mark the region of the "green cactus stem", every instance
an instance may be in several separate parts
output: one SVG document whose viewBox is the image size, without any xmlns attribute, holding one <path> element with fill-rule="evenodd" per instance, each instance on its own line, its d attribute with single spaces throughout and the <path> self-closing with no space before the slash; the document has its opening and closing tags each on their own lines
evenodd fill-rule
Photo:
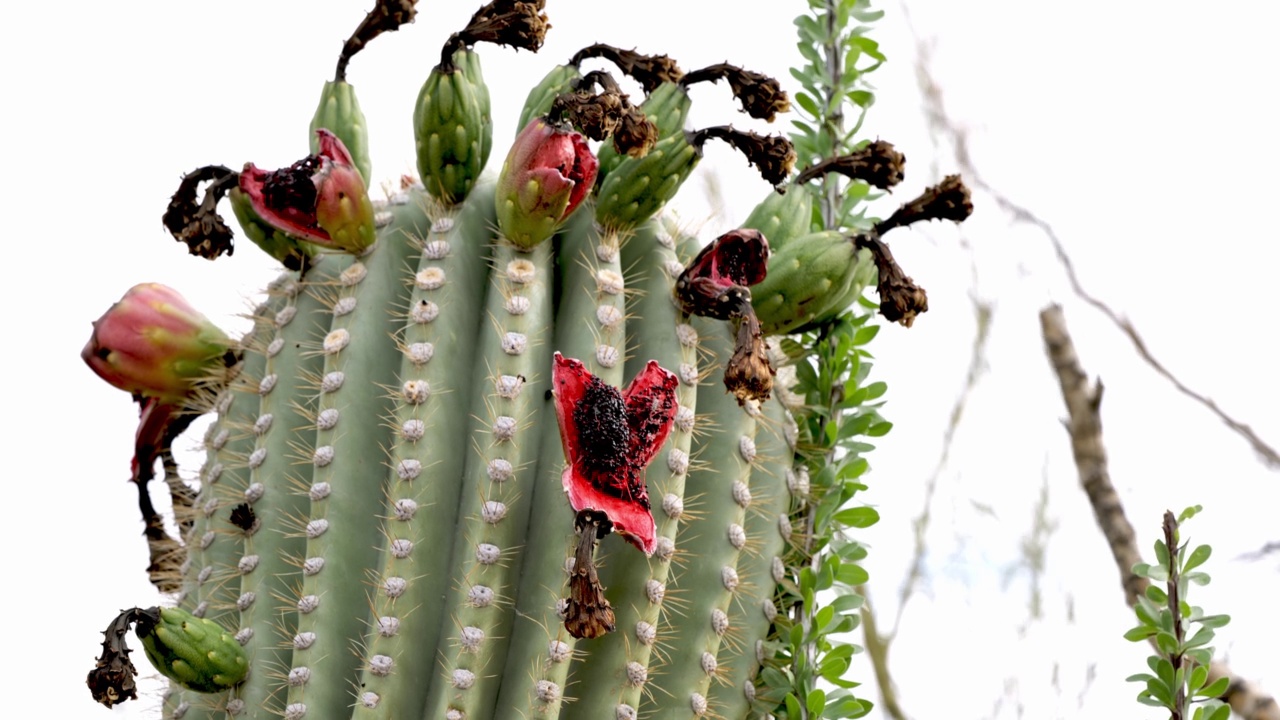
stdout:
<svg viewBox="0 0 1280 720">
<path fill-rule="evenodd" d="M 297 522 L 306 515 L 309 501 L 305 490 L 312 485 L 310 466 L 297 463 L 294 450 L 299 437 L 314 427 L 314 398 L 313 382 L 322 373 L 323 357 L 309 350 L 322 342 L 326 328 L 318 319 L 324 305 L 318 288 L 327 286 L 350 261 L 346 256 L 325 257 L 302 281 L 295 273 L 275 283 L 269 294 L 271 304 L 279 306 L 248 350 L 247 368 L 261 367 L 259 372 L 245 371 L 245 382 L 237 387 L 231 408 L 251 412 L 251 446 L 224 466 L 215 483 L 220 505 L 230 509 L 221 533 L 213 538 L 214 545 L 225 542 L 243 549 L 236 563 L 240 576 L 233 607 L 240 612 L 236 636 L 258 661 L 234 699 L 249 718 L 265 718 L 284 711 L 284 694 L 279 684 L 290 668 L 291 648 L 296 635 L 297 611 L 284 604 L 298 578 L 306 541 Z"/>
<path fill-rule="evenodd" d="M 675 597 L 666 601 L 679 603 L 680 613 L 664 613 L 666 622 L 657 642 L 666 659 L 663 672 L 650 679 L 653 710 L 662 717 L 693 717 L 709 713 L 709 687 L 718 674 L 720 645 L 728 629 L 727 616 L 734 603 L 748 603 L 759 588 L 744 586 L 738 570 L 739 558 L 746 546 L 745 517 L 754 497 L 751 488 L 753 474 L 759 458 L 756 444 L 758 405 L 753 402 L 743 407 L 716 382 L 699 387 L 698 405 L 700 433 L 694 438 L 693 467 L 686 482 L 685 512 L 696 512 L 696 518 L 681 524 L 676 540 L 677 569 L 670 587 L 654 583 L 645 588 L 651 597 L 671 592 Z M 695 317 L 692 326 L 699 330 L 703 351 L 722 365 L 732 353 L 733 339 L 725 323 Z"/>
<path fill-rule="evenodd" d="M 756 703 L 759 667 L 764 653 L 763 644 L 777 615 L 787 610 L 778 606 L 777 586 L 786 581 L 785 552 L 793 542 L 794 531 L 789 516 L 791 498 L 785 475 L 791 470 L 798 430 L 788 408 L 783 407 L 780 395 L 761 403 L 756 438 L 757 463 L 751 475 L 751 502 L 744 525 L 747 542 L 738 564 L 739 579 L 744 586 L 755 588 L 753 602 L 733 603 L 727 613 L 727 629 L 717 657 L 718 667 L 716 681 L 711 684 L 708 705 L 723 717 L 747 717 L 750 712 L 762 712 L 766 709 Z"/>
<path fill-rule="evenodd" d="M 441 618 L 443 638 L 439 653 L 443 677 L 429 694 L 426 717 L 445 717 L 450 711 L 467 718 L 491 718 L 514 617 L 506 610 L 515 602 L 521 541 L 526 534 L 537 477 L 537 429 L 549 426 L 543 394 L 549 387 L 551 358 L 548 332 L 552 325 L 551 245 L 545 242 L 526 253 L 499 239 L 478 342 L 484 368 L 471 404 L 471 439 L 457 513 L 458 520 L 446 607 Z"/>
<path fill-rule="evenodd" d="M 653 222 L 643 226 L 623 247 L 622 263 L 627 267 L 649 269 L 638 276 L 627 299 L 627 315 L 646 320 L 632 325 L 633 340 L 647 351 L 644 356 L 675 372 L 680 380 L 677 396 L 679 404 L 673 430 L 645 475 L 657 525 L 657 551 L 649 558 L 619 544 L 607 544 L 601 558 L 603 583 L 612 598 L 618 631 L 594 642 L 590 653 L 572 666 L 576 700 L 565 708 L 566 718 L 624 716 L 642 706 L 645 679 L 651 667 L 656 631 L 662 621 L 663 598 L 645 592 L 649 584 L 665 585 L 671 572 L 676 535 L 681 522 L 697 402 L 699 367 L 697 335 L 673 302 L 674 279 L 683 266 L 676 253 L 677 226 Z M 632 377 L 642 368 L 641 356 L 632 356 L 624 374 Z"/>
<path fill-rule="evenodd" d="M 521 576 L 513 638 L 503 672 L 504 679 L 494 717 L 557 717 L 576 640 L 565 630 L 560 612 L 567 577 L 566 566 L 573 549 L 573 514 L 560 484 L 564 461 L 561 438 L 554 422 L 542 427 L 536 486 L 531 503 L 534 522 L 529 525 L 524 568 Z M 572 217 L 559 238 L 561 284 L 555 321 L 554 347 L 567 357 L 581 358 L 590 372 L 611 386 L 622 387 L 625 367 L 626 331 L 625 279 L 617 246 L 604 243 L 588 212 L 581 212 Z M 618 537 L 606 537 L 601 546 L 624 542 Z"/>
<path fill-rule="evenodd" d="M 317 288 L 326 311 L 302 320 L 329 326 L 321 342 L 305 349 L 323 358 L 322 374 L 313 380 L 311 392 L 320 394 L 312 419 L 315 434 L 303 433 L 294 451 L 295 460 L 312 465 L 309 512 L 301 519 L 306 541 L 302 581 L 288 597 L 299 613 L 297 635 L 310 638 L 305 647 L 295 647 L 290 673 L 308 668 L 312 680 L 290 685 L 286 708 L 331 708 L 340 703 L 350 703 L 350 686 L 332 679 L 357 676 L 360 657 L 349 650 L 362 639 L 368 627 L 365 612 L 352 612 L 352 608 L 368 606 L 366 586 L 351 579 L 360 577 L 380 559 L 379 549 L 386 540 L 376 519 L 385 513 L 385 448 L 391 443 L 385 418 L 392 413 L 391 394 L 416 395 L 425 389 L 396 382 L 400 356 L 384 351 L 388 338 L 401 327 L 387 308 L 407 306 L 409 283 L 385 281 L 402 275 L 413 247 L 403 236 L 422 231 L 415 226 L 421 213 L 394 212 L 394 219 L 382 235 L 390 242 L 381 242 L 341 270 L 330 284 Z"/>
<path fill-rule="evenodd" d="M 471 430 L 468 416 L 479 375 L 473 371 L 477 348 L 471 340 L 486 318 L 480 298 L 488 270 L 488 246 L 492 243 L 493 187 L 481 186 L 466 203 L 447 208 L 418 195 L 411 203 L 425 212 L 418 227 L 406 230 L 406 238 L 421 252 L 396 344 L 402 355 L 398 380 L 432 388 L 424 402 L 414 402 L 415 395 L 394 395 L 393 439 L 389 456 L 388 497 L 395 499 L 383 523 L 386 542 L 374 585 L 384 590 L 373 595 L 371 627 L 364 645 L 363 677 L 354 716 L 392 718 L 407 715 L 417 718 L 425 704 L 428 685 L 411 668 L 430 667 L 436 662 L 450 566 L 449 542 L 440 543 L 440 528 L 454 526 L 467 452 L 441 452 L 442 448 L 465 448 Z M 410 517 L 395 514 L 395 501 L 411 501 L 419 509 Z M 403 582 L 400 592 L 385 592 Z M 507 421 L 495 424 L 507 429 Z"/>
</svg>

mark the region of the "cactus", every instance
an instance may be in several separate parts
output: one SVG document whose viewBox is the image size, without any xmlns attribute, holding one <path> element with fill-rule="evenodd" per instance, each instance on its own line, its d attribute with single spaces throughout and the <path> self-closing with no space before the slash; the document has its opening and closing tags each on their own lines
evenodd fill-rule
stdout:
<svg viewBox="0 0 1280 720">
<path fill-rule="evenodd" d="M 896 265 L 880 235 L 926 218 L 964 219 L 968 200 L 956 179 L 862 233 L 813 232 L 813 205 L 798 183 L 825 172 L 858 173 L 853 159 L 791 175 L 795 156 L 788 140 L 718 127 L 686 132 L 687 82 L 726 79 L 751 114 L 770 119 L 788 105 L 776 82 L 726 64 L 682 76 L 673 62 L 595 44 L 553 71 L 529 96 L 516 140 L 496 181 L 482 174 L 492 140 L 487 89 L 479 70 L 478 40 L 537 51 L 547 25 L 542 2 L 492 1 L 450 38 L 419 94 L 414 121 L 421 177 L 376 206 L 368 197 L 367 129 L 345 66 L 371 39 L 414 18 L 413 1 L 380 0 L 346 45 L 312 122 L 313 154 L 282 170 L 203 168 L 187 176 L 165 214 L 165 226 L 197 256 L 229 255 L 233 236 L 216 209 L 226 193 L 246 235 L 286 266 L 252 316 L 253 330 L 233 341 L 190 310 L 208 339 L 191 364 L 189 348 L 158 342 L 144 348 L 150 366 L 185 368 L 152 392 L 132 376 L 115 382 L 144 404 L 133 477 L 143 497 L 156 459 L 169 460 L 168 445 L 196 413 L 215 412 L 197 497 L 182 497 L 182 481 L 169 477 L 183 538 L 171 542 L 162 588 L 177 607 L 127 612 L 111 624 L 89 686 L 108 707 L 135 695 L 124 629 L 135 622 L 148 658 L 174 683 L 163 706 L 165 718 L 587 718 L 787 716 L 794 698 L 762 664 L 761 644 L 784 631 L 801 568 L 791 559 L 798 424 L 812 410 L 781 402 L 788 383 L 773 384 L 778 364 L 805 357 L 765 338 L 830 322 L 876 283 L 891 320 L 923 313 L 923 293 Z M 767 198 L 743 229 L 730 231 L 704 250 L 661 210 L 689 175 L 711 137 L 731 143 L 788 195 Z M 606 74 L 576 69 L 587 57 L 605 57 L 640 79 L 650 98 L 633 106 Z M 96 335 L 84 357 L 106 379 L 122 357 L 100 352 Z M 613 136 L 604 171 L 587 142 Z"/>
</svg>

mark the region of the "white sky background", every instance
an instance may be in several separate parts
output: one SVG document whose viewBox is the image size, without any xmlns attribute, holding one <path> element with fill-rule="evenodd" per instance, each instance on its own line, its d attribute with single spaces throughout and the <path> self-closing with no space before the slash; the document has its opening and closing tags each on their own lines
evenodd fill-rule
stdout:
<svg viewBox="0 0 1280 720">
<path fill-rule="evenodd" d="M 6 91 L 6 238 L 21 261 L 2 292 L 17 326 L 2 366 L 11 383 L 4 443 L 11 494 L 5 523 L 10 629 L 3 660 L 8 717 L 106 718 L 83 687 L 102 629 L 120 607 L 155 604 L 128 466 L 137 411 L 125 395 L 99 381 L 77 358 L 93 320 L 137 281 L 165 281 L 229 329 L 274 265 L 245 239 L 235 256 L 210 263 L 190 256 L 161 228 L 160 215 L 181 174 L 203 164 L 282 166 L 306 154 L 307 124 L 342 40 L 363 16 L 365 2 L 225 1 L 218 3 L 70 3 L 56 13 L 43 3 L 4 8 Z M 868 533 L 873 594 L 884 625 L 891 620 L 929 474 L 968 360 L 973 331 L 972 294 L 996 306 L 987 369 L 969 405 L 932 507 L 925 581 L 907 608 L 891 660 L 903 705 L 916 718 L 1159 717 L 1136 706 L 1126 675 L 1144 670 L 1145 647 L 1120 638 L 1131 623 L 1113 563 L 1078 485 L 1061 419 L 1066 412 L 1041 347 L 1036 313 L 1049 301 L 1063 302 L 1085 369 L 1107 381 L 1103 413 L 1112 474 L 1146 549 L 1156 539 L 1162 510 L 1203 502 L 1208 511 L 1186 528 L 1191 540 L 1213 544 L 1212 586 L 1194 591 L 1193 602 L 1235 616 L 1217 643 L 1237 671 L 1280 694 L 1280 555 L 1252 564 L 1235 558 L 1279 537 L 1280 474 L 1264 469 L 1241 440 L 1139 363 L 1123 335 L 1071 296 L 1042 236 L 1012 224 L 980 193 L 964 235 L 974 248 L 977 281 L 954 228 L 891 234 L 892 249 L 909 274 L 929 290 L 931 310 L 910 330 L 887 326 L 873 345 L 895 427 L 872 456 L 869 494 L 885 519 Z M 1271 103 L 1280 54 L 1273 37 L 1280 11 L 1264 3 L 1121 2 L 1098 8 L 1040 2 L 911 0 L 912 19 L 923 36 L 936 38 L 933 66 L 954 116 L 970 131 L 975 161 L 989 182 L 1055 225 L 1091 289 L 1132 319 L 1168 367 L 1274 443 L 1280 443 L 1275 363 L 1277 232 L 1266 211 L 1275 207 L 1280 150 Z M 494 104 L 496 169 L 527 91 L 548 69 L 591 41 L 672 54 L 686 70 L 726 60 L 778 76 L 794 91 L 786 68 L 799 62 L 792 19 L 805 3 L 650 0 L 642 4 L 551 0 L 553 30 L 538 56 L 490 47 L 481 50 Z M 474 4 L 425 1 L 417 24 L 379 39 L 353 61 L 349 75 L 371 124 L 374 175 L 391 180 L 412 169 L 411 105 L 447 34 L 463 26 Z M 955 167 L 945 151 L 934 166 L 911 63 L 914 47 L 898 5 L 874 31 L 891 62 L 874 76 L 879 100 L 866 127 L 907 153 L 906 198 Z M 706 217 L 705 179 L 714 172 L 726 205 L 707 230 L 718 233 L 740 220 L 767 189 L 740 157 L 714 144 L 679 200 L 685 218 Z M 1031 583 L 1019 550 L 1046 482 L 1052 523 L 1041 580 L 1044 619 L 1029 623 Z M 735 111 L 725 87 L 698 87 L 693 124 L 767 129 Z M 115 716 L 138 717 L 145 704 L 129 704 Z M 855 673 L 875 693 L 868 666 Z"/>
</svg>

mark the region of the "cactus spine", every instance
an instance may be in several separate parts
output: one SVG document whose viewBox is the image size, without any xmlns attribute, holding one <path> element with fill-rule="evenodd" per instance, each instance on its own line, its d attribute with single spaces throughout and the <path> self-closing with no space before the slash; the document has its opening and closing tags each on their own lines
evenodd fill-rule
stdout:
<svg viewBox="0 0 1280 720">
<path fill-rule="evenodd" d="M 800 572 L 782 563 L 791 538 L 789 482 L 797 431 L 792 412 L 767 394 L 773 378 L 752 312 L 771 334 L 795 331 L 834 318 L 893 263 L 877 237 L 812 232 L 812 203 L 801 187 L 766 199 L 747 222 L 778 239 L 767 279 L 748 292 L 728 255 L 713 262 L 710 295 L 741 301 L 729 324 L 675 297 L 676 282 L 699 247 L 660 212 L 689 176 L 708 138 L 728 140 L 781 186 L 796 156 L 787 141 L 717 127 L 689 133 L 683 126 L 691 102 L 673 62 L 597 45 L 588 50 L 633 70 L 642 59 L 664 69 L 645 82 L 657 144 L 602 152 L 601 176 L 580 132 L 612 132 L 565 111 L 566 96 L 587 96 L 576 62 L 556 67 L 528 96 L 516 145 L 495 185 L 482 177 L 492 138 L 488 94 L 473 45 L 481 40 L 535 50 L 541 43 L 542 3 L 490 2 L 453 38 L 419 94 L 414 121 L 422 181 L 370 213 L 352 166 L 368 181 L 367 125 L 343 73 L 350 56 L 373 37 L 413 18 L 412 3 L 381 1 L 347 45 L 311 125 L 327 149 L 281 171 L 261 171 L 232 200 L 247 234 L 290 268 L 268 290 L 235 354 L 234 377 L 221 388 L 190 532 L 178 606 L 224 644 L 204 664 L 155 655 L 181 683 L 165 701 L 165 718 L 501 718 L 752 717 L 783 712 L 788 688 L 765 682 L 758 646 L 778 628 L 779 590 Z M 613 440 L 653 439 L 634 463 L 642 483 L 608 487 L 634 512 L 647 490 L 657 534 L 647 544 L 604 535 L 593 557 L 615 627 L 595 636 L 566 621 L 566 579 L 584 577 L 582 548 L 593 549 L 561 484 L 569 443 L 561 436 L 564 413 L 585 413 L 568 426 L 584 452 L 607 454 Z M 577 360 L 601 385 L 619 389 L 654 361 L 666 370 L 664 396 L 626 395 L 669 410 L 675 386 L 674 430 L 591 425 L 605 410 L 550 394 L 554 352 Z M 224 254 L 226 237 L 203 238 L 201 229 L 224 229 L 213 208 L 236 174 L 218 167 L 204 203 L 196 207 L 193 179 L 173 201 L 165 224 L 198 255 Z M 756 118 L 787 107 L 773 82 L 726 64 L 693 73 L 703 79 L 728 78 Z M 762 396 L 724 391 L 724 369 L 744 356 L 769 372 Z M 586 99 L 608 122 L 610 109 L 634 110 L 602 81 L 603 93 Z M 242 647 L 250 667 L 242 683 L 227 669 L 227 637 Z M 376 217 L 375 244 L 330 242 L 317 218 L 360 238 L 371 238 Z M 884 230 L 911 222 L 894 216 Z"/>
</svg>

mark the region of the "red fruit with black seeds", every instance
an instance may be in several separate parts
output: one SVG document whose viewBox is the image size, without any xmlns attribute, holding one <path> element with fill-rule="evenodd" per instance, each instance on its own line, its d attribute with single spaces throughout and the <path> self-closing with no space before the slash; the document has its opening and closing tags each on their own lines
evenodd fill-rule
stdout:
<svg viewBox="0 0 1280 720">
<path fill-rule="evenodd" d="M 632 381 L 625 391 L 620 392 L 591 374 L 579 360 L 565 358 L 557 352 L 554 359 L 553 379 L 556 415 L 568 464 L 562 476 L 562 484 L 576 513 L 590 508 L 604 512 L 617 532 L 649 555 L 656 549 L 656 528 L 644 479 L 644 470 L 670 433 L 677 406 L 675 395 L 678 378 L 652 360 Z"/>
</svg>

